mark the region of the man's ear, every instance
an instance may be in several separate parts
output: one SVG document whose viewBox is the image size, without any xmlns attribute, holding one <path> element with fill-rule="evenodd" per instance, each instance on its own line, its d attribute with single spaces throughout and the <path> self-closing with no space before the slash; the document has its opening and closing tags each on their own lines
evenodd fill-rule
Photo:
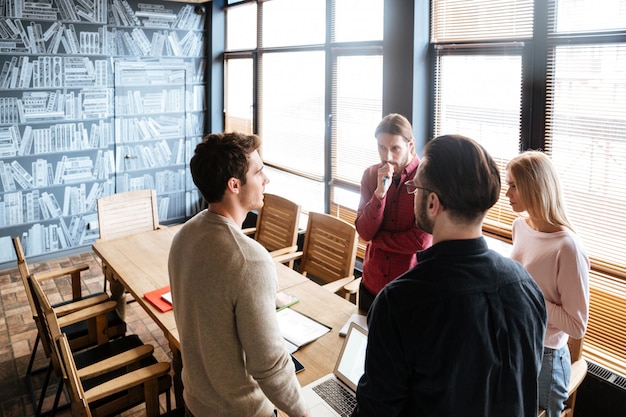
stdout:
<svg viewBox="0 0 626 417">
<path fill-rule="evenodd" d="M 443 210 L 443 206 L 441 204 L 437 194 L 433 192 L 431 192 L 428 197 L 426 207 L 429 213 L 433 216 L 438 214 Z"/>
<path fill-rule="evenodd" d="M 227 189 L 234 194 L 239 194 L 241 186 L 240 180 L 234 177 L 232 177 L 228 180 L 227 185 Z"/>
<path fill-rule="evenodd" d="M 415 143 L 415 138 L 413 137 L 408 141 L 409 149 L 413 154 L 416 154 Z"/>
</svg>

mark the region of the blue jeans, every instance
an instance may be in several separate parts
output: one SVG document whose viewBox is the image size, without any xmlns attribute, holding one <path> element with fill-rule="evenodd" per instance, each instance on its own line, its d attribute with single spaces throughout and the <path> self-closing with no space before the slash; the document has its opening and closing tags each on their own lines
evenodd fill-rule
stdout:
<svg viewBox="0 0 626 417">
<path fill-rule="evenodd" d="M 539 406 L 546 410 L 547 417 L 560 417 L 562 411 L 564 407 L 564 402 L 568 397 L 568 388 L 571 375 L 571 360 L 568 346 L 567 345 L 557 350 L 544 347 L 543 359 L 538 381 L 538 388 Z"/>
</svg>

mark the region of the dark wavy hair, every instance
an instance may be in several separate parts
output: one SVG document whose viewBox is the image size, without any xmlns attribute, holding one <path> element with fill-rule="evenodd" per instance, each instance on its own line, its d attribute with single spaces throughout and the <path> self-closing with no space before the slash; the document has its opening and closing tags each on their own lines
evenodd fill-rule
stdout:
<svg viewBox="0 0 626 417">
<path fill-rule="evenodd" d="M 261 141 L 257 135 L 251 135 L 235 132 L 221 133 L 209 134 L 203 138 L 203 141 L 196 146 L 194 154 L 190 162 L 191 174 L 194 182 L 208 203 L 218 202 L 222 200 L 226 189 L 228 180 L 233 177 L 239 179 L 244 186 L 246 182 L 246 174 L 248 170 L 250 154 L 260 147 Z"/>
<path fill-rule="evenodd" d="M 419 178 L 425 188 L 430 189 L 438 195 L 441 203 L 454 219 L 466 222 L 473 222 L 482 220 L 487 210 L 495 204 L 499 197 L 501 186 L 500 173 L 494 160 L 482 146 L 472 139 L 459 135 L 444 135 L 429 141 L 425 146 L 419 172 Z"/>
</svg>

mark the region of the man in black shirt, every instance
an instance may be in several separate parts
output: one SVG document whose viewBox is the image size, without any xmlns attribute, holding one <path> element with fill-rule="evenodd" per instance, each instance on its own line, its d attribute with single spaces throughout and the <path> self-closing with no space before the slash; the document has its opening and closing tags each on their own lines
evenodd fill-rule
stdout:
<svg viewBox="0 0 626 417">
<path fill-rule="evenodd" d="M 547 318 L 543 295 L 529 274 L 520 264 L 489 249 L 482 235 L 482 221 L 487 211 L 500 197 L 500 176 L 496 164 L 484 148 L 471 139 L 457 135 L 438 137 L 427 144 L 416 177 L 406 183 L 407 192 L 415 194 L 415 218 L 419 228 L 433 235 L 433 247 L 418 253 L 418 265 L 385 287 L 375 300 L 368 317 L 369 335 L 364 374 L 358 385 L 355 416 L 486 417 L 537 417 L 537 377 L 541 363 L 543 340 Z"/>
</svg>

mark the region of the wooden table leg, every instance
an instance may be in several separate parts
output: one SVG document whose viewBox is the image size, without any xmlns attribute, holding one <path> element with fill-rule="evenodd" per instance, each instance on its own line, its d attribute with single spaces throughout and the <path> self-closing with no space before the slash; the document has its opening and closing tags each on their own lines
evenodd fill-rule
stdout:
<svg viewBox="0 0 626 417">
<path fill-rule="evenodd" d="M 174 389 L 174 393 L 176 408 L 182 408 L 184 405 L 183 393 L 182 372 L 182 356 L 180 350 L 171 342 L 169 343 L 172 356 L 172 365 L 174 372 L 173 379 Z"/>
<path fill-rule="evenodd" d="M 125 289 L 122 283 L 116 279 L 111 270 L 103 263 L 102 267 L 105 277 L 109 281 L 109 285 L 111 293 L 111 300 L 116 301 L 117 305 L 116 309 L 121 319 L 124 320 L 125 318 L 126 302 L 125 293 Z"/>
</svg>

